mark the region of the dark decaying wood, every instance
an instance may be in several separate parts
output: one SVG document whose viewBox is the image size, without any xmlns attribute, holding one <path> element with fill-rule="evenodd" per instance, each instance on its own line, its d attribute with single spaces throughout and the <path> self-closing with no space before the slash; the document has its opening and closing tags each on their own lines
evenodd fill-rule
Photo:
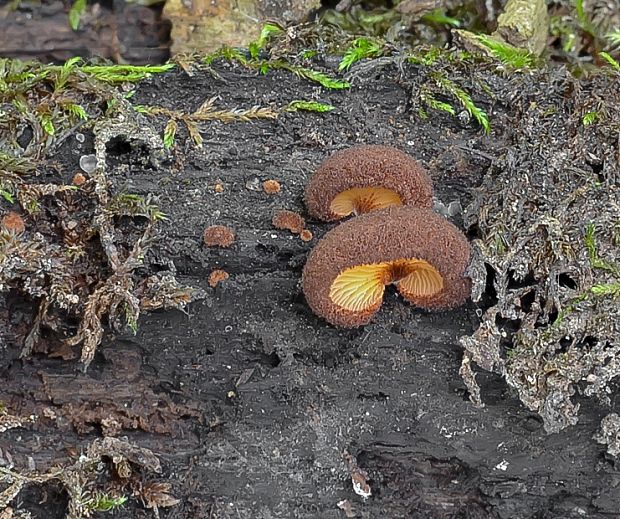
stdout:
<svg viewBox="0 0 620 519">
<path fill-rule="evenodd" d="M 220 65 L 217 76 L 201 72 L 190 78 L 180 71 L 147 81 L 132 101 L 190 111 L 215 95 L 218 108 L 283 107 L 294 99 L 318 99 L 338 107 L 329 114 L 284 113 L 276 120 L 209 124 L 202 150 L 195 150 L 180 132 L 172 161 L 155 170 L 137 166 L 109 168 L 112 190 L 156 195 L 169 220 L 161 228 L 162 238 L 148 256 L 148 269 L 174 261 L 180 281 L 207 290 L 207 298 L 190 306 L 189 313 L 159 311 L 142 316 L 137 335 L 107 335 L 86 375 L 78 372 L 75 360 L 51 359 L 40 353 L 19 360 L 20 340 L 32 315 L 25 302 L 1 309 L 14 337 L 2 349 L 0 398 L 14 414 L 40 416 L 32 425 L 0 434 L 0 452 L 22 470 L 32 464 L 43 471 L 102 434 L 122 436 L 157 453 L 180 505 L 159 511 L 164 518 L 379 518 L 536 518 L 619 517 L 618 470 L 592 438 L 605 411 L 590 400 L 584 403 L 579 424 L 555 435 L 545 435 L 539 418 L 524 408 L 499 376 L 479 373 L 484 408 L 473 407 L 458 373 L 462 355 L 457 337 L 473 332 L 479 321 L 474 303 L 449 312 L 433 314 L 414 309 L 389 289 L 383 308 L 370 326 L 355 330 L 338 330 L 311 315 L 298 285 L 306 255 L 316 240 L 333 225 L 306 219 L 315 239 L 309 243 L 271 226 L 273 211 L 289 208 L 307 217 L 301 196 L 310 174 L 329 153 L 359 143 L 391 144 L 410 153 L 427 166 L 435 184 L 437 199 L 446 205 L 456 200 L 465 206 L 495 157 L 509 149 L 514 106 L 484 106 L 492 114 L 493 134 L 488 138 L 476 127 L 439 112 L 422 121 L 414 105 L 420 71 L 411 66 L 402 74 L 392 66 L 342 92 L 329 92 L 303 80 L 276 71 L 265 76 Z M 33 517 L 63 517 L 63 497 L 48 489 L 50 506 L 40 505 L 35 489 L 22 497 L 24 508 L 33 510 Z M 201 241 L 205 226 L 223 224 L 235 230 L 238 240 L 228 249 L 207 249 Z M 56 156 L 68 173 L 77 170 L 78 158 L 93 149 L 70 138 Z M 535 79 L 493 79 L 499 97 L 519 85 L 523 105 Z M 149 517 L 151 513 L 132 500 L 113 517 Z M 355 474 L 369 485 L 372 494 L 367 500 L 354 493 L 351 478 Z M 213 269 L 227 270 L 231 277 L 212 289 L 206 280 Z M 280 181 L 281 193 L 269 196 L 259 188 L 266 178 Z M 131 151 L 114 159 L 129 162 Z"/>
</svg>

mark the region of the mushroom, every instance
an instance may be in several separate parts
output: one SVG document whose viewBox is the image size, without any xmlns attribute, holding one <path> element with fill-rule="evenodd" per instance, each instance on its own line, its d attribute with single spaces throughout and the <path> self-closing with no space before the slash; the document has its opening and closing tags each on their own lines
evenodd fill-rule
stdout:
<svg viewBox="0 0 620 519">
<path fill-rule="evenodd" d="M 304 218 L 296 212 L 287 210 L 279 210 L 274 215 L 272 219 L 272 225 L 276 228 L 282 230 L 288 230 L 295 234 L 299 234 L 304 230 L 305 224 Z"/>
<path fill-rule="evenodd" d="M 409 205 L 432 208 L 432 181 L 423 167 L 409 155 L 393 147 L 378 145 L 365 145 L 354 147 L 335 153 L 324 161 L 312 177 L 306 189 L 305 198 L 307 207 L 311 215 L 324 221 L 334 221 L 352 214 L 358 215 L 392 206 Z"/>
<path fill-rule="evenodd" d="M 219 283 L 228 279 L 229 275 L 225 270 L 217 269 L 212 271 L 208 278 L 208 284 L 214 289 Z"/>
<path fill-rule="evenodd" d="M 352 219 L 327 232 L 311 252 L 303 270 L 302 285 L 306 299 L 313 312 L 336 326 L 355 327 L 367 324 L 380 307 L 386 285 L 393 284 L 406 300 L 419 307 L 430 310 L 448 309 L 462 304 L 471 292 L 471 280 L 463 275 L 470 259 L 470 246 L 462 232 L 447 220 L 428 209 L 405 206 L 389 208 Z"/>
<path fill-rule="evenodd" d="M 204 232 L 203 239 L 205 244 L 210 247 L 221 247 L 226 248 L 231 246 L 235 240 L 235 233 L 229 228 L 222 225 L 215 225 L 207 228 Z"/>
<path fill-rule="evenodd" d="M 269 180 L 266 180 L 262 183 L 263 191 L 268 194 L 276 194 L 280 192 L 281 188 L 280 184 L 278 181 L 271 179 L 267 179 Z"/>
</svg>

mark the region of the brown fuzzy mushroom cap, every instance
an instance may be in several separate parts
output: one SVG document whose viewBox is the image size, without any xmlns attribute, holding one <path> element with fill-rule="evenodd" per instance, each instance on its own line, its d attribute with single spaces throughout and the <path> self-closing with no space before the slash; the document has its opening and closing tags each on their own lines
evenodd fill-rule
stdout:
<svg viewBox="0 0 620 519">
<path fill-rule="evenodd" d="M 268 194 L 276 194 L 280 192 L 281 188 L 280 184 L 278 181 L 271 179 L 267 179 L 269 180 L 266 180 L 262 183 L 263 191 Z"/>
<path fill-rule="evenodd" d="M 471 281 L 463 276 L 470 259 L 470 245 L 461 231 L 447 220 L 428 209 L 407 206 L 389 208 L 349 220 L 327 233 L 312 250 L 303 271 L 302 284 L 308 304 L 315 313 L 336 326 L 354 327 L 366 324 L 381 306 L 385 285 L 393 282 L 403 297 L 417 306 L 427 309 L 445 309 L 461 305 L 470 294 Z"/>
<path fill-rule="evenodd" d="M 361 214 L 391 206 L 409 205 L 428 208 L 432 207 L 432 181 L 423 167 L 409 155 L 393 147 L 377 145 L 364 145 L 337 152 L 325 160 L 313 176 L 306 188 L 305 197 L 307 207 L 311 215 L 322 220 L 331 221 L 340 219 L 352 213 Z"/>
</svg>

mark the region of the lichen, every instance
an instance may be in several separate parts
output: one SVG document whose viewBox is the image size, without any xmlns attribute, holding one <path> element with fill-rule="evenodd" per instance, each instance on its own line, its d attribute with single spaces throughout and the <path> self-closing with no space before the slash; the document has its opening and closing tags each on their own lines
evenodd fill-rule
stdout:
<svg viewBox="0 0 620 519">
<path fill-rule="evenodd" d="M 545 102 L 535 106 L 523 98 L 514 116 L 520 120 L 508 152 L 494 164 L 477 193 L 477 199 L 466 209 L 466 224 L 480 235 L 473 245 L 474 253 L 468 272 L 474 281 L 473 300 L 481 300 L 487 280 L 487 269 L 491 269 L 496 302 L 483 316 L 479 329 L 471 336 L 460 340 L 466 351 L 462 372 L 475 400 L 479 398 L 470 362 L 503 375 L 528 408 L 539 413 L 548 432 L 557 432 L 578 421 L 579 405 L 572 400 L 577 391 L 608 404 L 609 383 L 620 374 L 620 304 L 619 250 L 616 234 L 620 212 L 620 192 L 618 188 L 617 135 L 620 116 L 620 79 L 602 75 L 595 80 L 587 94 L 574 85 L 576 94 L 551 112 Z M 598 99 L 604 123 L 584 127 L 580 115 L 588 110 L 592 97 Z M 566 75 L 564 88 L 577 81 Z"/>
</svg>

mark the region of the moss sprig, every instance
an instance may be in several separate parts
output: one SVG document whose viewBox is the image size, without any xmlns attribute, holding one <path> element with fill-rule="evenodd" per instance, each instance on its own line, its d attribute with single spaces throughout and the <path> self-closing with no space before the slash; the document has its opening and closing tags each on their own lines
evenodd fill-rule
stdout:
<svg viewBox="0 0 620 519">
<path fill-rule="evenodd" d="M 372 58 L 380 56 L 383 54 L 383 45 L 377 41 L 369 38 L 360 37 L 360 38 L 355 39 L 347 49 L 338 67 L 338 71 L 346 71 L 355 63 L 366 58 Z"/>
<path fill-rule="evenodd" d="M 462 106 L 482 127 L 485 133 L 490 133 L 491 127 L 488 117 L 485 111 L 478 107 L 474 102 L 470 95 L 453 81 L 434 71 L 431 75 L 439 87 L 445 92 L 455 97 Z"/>
<path fill-rule="evenodd" d="M 490 51 L 491 55 L 500 61 L 505 65 L 515 69 L 521 69 L 527 67 L 532 67 L 536 65 L 537 61 L 537 57 L 524 49 L 518 48 L 484 34 L 478 34 L 474 37 Z"/>
</svg>

